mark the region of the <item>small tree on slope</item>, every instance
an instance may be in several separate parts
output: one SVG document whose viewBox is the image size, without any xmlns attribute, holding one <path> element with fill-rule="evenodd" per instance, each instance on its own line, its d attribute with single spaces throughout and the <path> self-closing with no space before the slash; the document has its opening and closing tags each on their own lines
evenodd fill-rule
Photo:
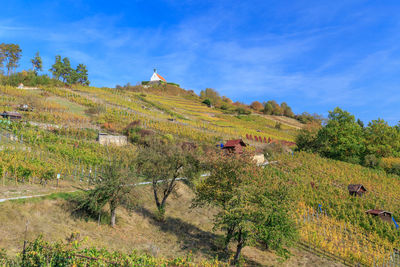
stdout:
<svg viewBox="0 0 400 267">
<path fill-rule="evenodd" d="M 107 203 L 109 204 L 110 212 L 110 225 L 114 227 L 116 223 L 116 209 L 124 203 L 130 203 L 132 199 L 132 192 L 134 187 L 133 185 L 136 180 L 135 171 L 132 169 L 134 165 L 127 162 L 122 159 L 117 158 L 111 160 L 103 166 L 103 170 L 95 182 L 95 187 L 91 190 L 87 191 L 82 199 L 81 199 L 77 209 L 86 211 L 94 215 L 98 215 Z"/>
<path fill-rule="evenodd" d="M 194 207 L 198 206 L 211 205 L 216 206 L 220 211 L 214 216 L 214 228 L 224 230 L 225 232 L 225 245 L 227 250 L 232 239 L 237 242 L 233 264 L 237 264 L 242 250 L 246 245 L 263 244 L 268 248 L 276 251 L 283 256 L 287 256 L 288 252 L 284 247 L 291 244 L 296 236 L 296 230 L 293 222 L 288 214 L 289 204 L 288 192 L 286 187 L 276 181 L 268 170 L 257 168 L 248 155 L 241 156 L 234 155 L 227 157 L 210 157 L 210 176 L 200 182 L 196 188 L 196 197 L 193 202 Z"/>
<path fill-rule="evenodd" d="M 189 180 L 197 174 L 199 169 L 199 163 L 192 152 L 183 150 L 182 148 L 177 145 L 170 143 L 166 144 L 159 141 L 150 142 L 150 145 L 142 148 L 139 153 L 137 158 L 138 164 L 138 171 L 148 179 L 152 181 L 153 193 L 158 212 L 158 218 L 163 221 L 165 212 L 166 202 L 171 193 L 176 189 L 178 178 L 184 178 Z"/>
</svg>

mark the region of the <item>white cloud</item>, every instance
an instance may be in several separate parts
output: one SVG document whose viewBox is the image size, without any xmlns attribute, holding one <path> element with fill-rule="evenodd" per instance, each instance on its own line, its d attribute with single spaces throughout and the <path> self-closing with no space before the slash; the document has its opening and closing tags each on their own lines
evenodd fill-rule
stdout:
<svg viewBox="0 0 400 267">
<path fill-rule="evenodd" d="M 382 107 L 395 105 L 395 100 L 399 100 L 396 85 L 400 80 L 390 80 L 397 76 L 400 63 L 400 51 L 396 48 L 400 38 L 395 29 L 364 45 L 352 43 L 351 37 L 378 19 L 372 16 L 371 9 L 359 9 L 355 12 L 345 12 L 349 6 L 357 5 L 358 1 L 350 3 L 328 3 L 303 7 L 293 7 L 276 12 L 285 17 L 291 12 L 297 16 L 285 24 L 279 24 L 252 32 L 245 32 L 242 27 L 251 17 L 248 5 L 234 6 L 229 10 L 218 1 L 214 7 L 197 16 L 185 16 L 178 25 L 162 25 L 150 27 L 118 26 L 122 16 L 95 15 L 70 23 L 57 23 L 50 28 L 30 27 L 16 24 L 10 20 L 0 21 L 0 36 L 16 36 L 41 41 L 47 50 L 43 57 L 51 58 L 58 54 L 69 57 L 76 63 L 82 62 L 88 65 L 90 77 L 97 86 L 109 86 L 148 79 L 154 67 L 158 68 L 167 79 L 179 83 L 187 88 L 199 90 L 208 87 L 214 87 L 224 95 L 237 99 L 256 100 L 266 100 L 277 98 L 297 101 L 300 110 L 312 106 L 321 111 L 326 111 L 328 107 L 342 105 L 360 110 L 368 108 L 372 105 Z M 376 92 L 370 86 L 376 86 Z"/>
</svg>

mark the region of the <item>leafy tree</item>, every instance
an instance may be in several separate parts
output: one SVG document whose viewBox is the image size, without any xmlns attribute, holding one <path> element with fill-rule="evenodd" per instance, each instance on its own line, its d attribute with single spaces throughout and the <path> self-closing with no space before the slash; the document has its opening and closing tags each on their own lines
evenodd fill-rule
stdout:
<svg viewBox="0 0 400 267">
<path fill-rule="evenodd" d="M 237 109 L 236 107 L 236 112 L 240 115 L 247 115 L 251 114 L 251 111 L 243 107 L 238 107 Z"/>
<path fill-rule="evenodd" d="M 400 132 L 400 120 L 398 123 L 394 128 L 399 132 Z"/>
<path fill-rule="evenodd" d="M 283 111 L 279 104 L 274 100 L 270 101 L 269 101 L 273 107 L 273 115 L 277 115 L 279 116 L 283 115 Z"/>
<path fill-rule="evenodd" d="M 83 85 L 89 85 L 90 83 L 90 81 L 88 79 L 88 71 L 86 65 L 82 64 L 79 64 L 77 67 L 76 71 L 77 77 L 77 82 Z"/>
<path fill-rule="evenodd" d="M 39 53 L 38 51 L 33 59 L 31 59 L 32 67 L 33 65 L 33 70 L 37 76 L 37 72 L 42 71 L 42 60 L 39 54 Z"/>
<path fill-rule="evenodd" d="M 200 94 L 200 98 L 203 99 L 209 99 L 211 103 L 211 104 L 215 105 L 219 103 L 221 100 L 221 98 L 218 92 L 215 90 L 211 88 L 206 88 L 206 89 L 201 91 Z"/>
<path fill-rule="evenodd" d="M 6 66 L 8 70 L 8 74 L 10 69 L 12 71 L 10 72 L 15 72 L 16 68 L 20 65 L 18 63 L 22 55 L 22 50 L 19 46 L 18 44 L 10 44 L 9 57 L 8 65 Z"/>
<path fill-rule="evenodd" d="M 202 103 L 208 105 L 206 106 L 211 107 L 211 101 L 208 99 L 204 99 L 206 100 L 202 101 Z"/>
<path fill-rule="evenodd" d="M 371 121 L 365 129 L 366 146 L 367 154 L 374 154 L 375 156 L 382 157 L 394 156 L 396 153 L 396 151 L 400 152 L 400 135 L 398 131 L 393 127 L 389 126 L 388 123 L 381 119 Z"/>
<path fill-rule="evenodd" d="M 208 167 L 211 174 L 196 186 L 196 196 L 193 202 L 193 207 L 211 205 L 217 207 L 219 211 L 214 218 L 214 228 L 225 230 L 225 245 L 227 250 L 229 243 L 234 239 L 237 243 L 233 265 L 238 262 L 243 246 L 255 244 L 262 244 L 269 248 L 277 251 L 282 255 L 287 255 L 288 251 L 284 247 L 291 244 L 296 236 L 296 229 L 288 213 L 289 205 L 288 190 L 284 185 L 277 183 L 272 174 L 261 168 L 257 168 L 249 155 L 232 155 L 228 157 L 216 154 L 212 157 L 208 155 Z"/>
<path fill-rule="evenodd" d="M 153 191 L 155 202 L 158 212 L 159 219 L 163 221 L 165 213 L 166 202 L 171 193 L 176 189 L 178 178 L 184 177 L 190 181 L 198 173 L 199 167 L 199 162 L 195 157 L 193 152 L 186 150 L 184 150 L 179 146 L 169 143 L 166 144 L 159 141 L 153 141 L 147 146 L 141 148 L 137 158 L 138 166 L 138 171 L 143 175 L 152 181 Z"/>
<path fill-rule="evenodd" d="M 306 127 L 301 130 L 296 141 L 298 149 L 308 151 L 317 152 L 323 156 L 331 158 L 355 163 L 359 163 L 363 162 L 364 165 L 370 167 L 379 167 L 382 157 L 400 157 L 400 132 L 396 126 L 392 127 L 388 125 L 388 123 L 381 119 L 371 121 L 366 128 L 360 119 L 356 121 L 353 115 L 336 107 L 335 110 L 330 112 L 326 125 L 320 128 L 318 123 L 315 122 L 315 126 Z"/>
<path fill-rule="evenodd" d="M 222 101 L 228 104 L 232 104 L 233 102 L 231 99 L 225 96 L 222 96 Z"/>
<path fill-rule="evenodd" d="M 272 115 L 273 113 L 273 107 L 271 103 L 267 102 L 266 104 L 265 102 L 263 113 L 268 115 Z"/>
<path fill-rule="evenodd" d="M 52 66 L 52 67 L 49 71 L 52 73 L 53 77 L 59 80 L 62 76 L 64 72 L 64 66 L 62 61 L 61 60 L 61 56 L 59 55 L 58 54 L 55 58 L 55 62 Z"/>
<path fill-rule="evenodd" d="M 288 103 L 282 102 L 280 107 L 283 112 L 283 115 L 287 117 L 294 117 L 295 114 L 293 112 L 291 108 L 292 107 L 290 107 L 286 104 Z"/>
<path fill-rule="evenodd" d="M 136 180 L 134 165 L 126 159 L 119 157 L 112 159 L 103 166 L 103 171 L 95 181 L 95 187 L 89 191 L 85 192 L 83 197 L 78 201 L 79 203 L 77 209 L 88 212 L 93 215 L 98 215 L 107 203 L 109 205 L 110 213 L 110 224 L 113 228 L 116 223 L 116 209 L 123 204 L 129 204 L 133 201 L 132 198 L 133 185 Z"/>
<path fill-rule="evenodd" d="M 22 50 L 19 46 L 18 44 L 6 44 L 2 43 L 0 46 L 0 51 L 1 49 L 0 56 L 0 66 L 4 66 L 4 61 L 6 64 L 5 66 L 7 70 L 7 75 L 9 75 L 18 67 L 18 63 L 22 55 Z"/>
<path fill-rule="evenodd" d="M 322 116 L 315 113 L 313 114 L 312 115 L 306 112 L 304 112 L 299 115 L 296 115 L 295 118 L 302 123 L 306 124 L 308 123 L 312 123 L 317 122 L 315 123 L 321 124 L 323 120 L 324 120 Z"/>
<path fill-rule="evenodd" d="M 317 142 L 319 146 L 319 152 L 324 156 L 335 159 L 347 161 L 355 163 L 359 163 L 363 156 L 365 149 L 363 132 L 361 127 L 355 120 L 354 116 L 346 111 L 344 111 L 337 107 L 332 111 L 329 112 L 328 120 L 327 124 L 318 132 L 316 143 Z"/>
<path fill-rule="evenodd" d="M 362 120 L 358 119 L 357 120 L 358 125 L 359 124 L 361 128 L 364 128 L 364 122 Z"/>
<path fill-rule="evenodd" d="M 300 130 L 298 135 L 296 137 L 296 141 L 297 149 L 300 150 L 311 152 L 317 151 L 319 146 L 318 145 L 317 139 L 318 131 L 320 130 L 321 126 L 320 124 L 316 123 L 308 123 Z"/>
<path fill-rule="evenodd" d="M 75 70 L 71 68 L 66 80 L 67 84 L 75 84 L 77 83 L 79 79 L 79 75 L 76 70 Z"/>
<path fill-rule="evenodd" d="M 62 67 L 62 71 L 61 76 L 63 80 L 63 82 L 66 82 L 71 83 L 72 81 L 72 76 L 75 74 L 72 74 L 73 70 L 71 67 L 70 61 L 66 56 L 64 59 L 63 57 Z"/>
<path fill-rule="evenodd" d="M 250 108 L 254 109 L 252 110 L 260 111 L 264 108 L 262 104 L 258 101 L 255 101 L 251 103 Z"/>
<path fill-rule="evenodd" d="M 271 100 L 264 104 L 264 108 L 263 113 L 269 115 L 277 115 L 279 116 L 284 115 L 284 111 L 283 110 L 276 101 L 272 100 Z"/>
<path fill-rule="evenodd" d="M 5 52 L 6 46 L 7 45 L 3 43 L 1 44 L 0 45 L 0 73 L 3 73 L 4 63 L 4 62 L 6 58 Z"/>
<path fill-rule="evenodd" d="M 79 64 L 75 70 L 71 66 L 70 60 L 66 57 L 61 60 L 61 56 L 57 54 L 56 58 L 56 62 L 51 66 L 53 67 L 49 70 L 52 72 L 54 79 L 55 77 L 58 81 L 61 77 L 64 83 L 71 84 L 79 83 L 83 85 L 88 85 L 91 83 L 88 79 L 88 73 L 86 65 L 82 64 Z"/>
</svg>

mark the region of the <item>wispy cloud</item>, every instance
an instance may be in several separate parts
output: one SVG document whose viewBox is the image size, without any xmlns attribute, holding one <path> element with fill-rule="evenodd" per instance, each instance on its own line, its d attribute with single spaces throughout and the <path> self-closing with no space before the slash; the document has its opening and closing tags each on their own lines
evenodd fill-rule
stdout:
<svg viewBox="0 0 400 267">
<path fill-rule="evenodd" d="M 163 1 L 183 14 L 173 23 L 157 21 L 151 25 L 137 25 L 125 23 L 130 14 L 124 11 L 112 14 L 103 13 L 89 14 L 71 21 L 56 21 L 50 25 L 16 23 L 12 18 L 0 20 L 0 37 L 5 37 L 9 40 L 29 40 L 28 48 L 33 44 L 43 51 L 46 65 L 50 65 L 56 54 L 70 57 L 73 62 L 87 64 L 93 85 L 109 86 L 148 79 L 154 67 L 158 68 L 166 78 L 197 91 L 209 86 L 236 100 L 246 101 L 275 99 L 293 103 L 296 112 L 307 110 L 323 113 L 335 106 L 343 106 L 369 120 L 374 117 L 373 111 L 364 112 L 372 107 L 379 109 L 379 114 L 394 123 L 395 118 L 400 115 L 396 108 L 396 101 L 400 100 L 397 85 L 400 81 L 400 50 L 396 47 L 400 40 L 398 16 L 395 9 L 388 11 L 393 17 L 384 20 L 384 10 L 357 0 L 338 3 L 328 2 L 295 3 L 291 5 L 254 1 L 253 5 L 243 2 L 235 4 L 230 1 L 212 1 L 202 4 L 200 12 L 191 6 L 200 4 L 192 2 Z M 85 2 L 76 2 L 74 8 L 85 6 Z"/>
</svg>

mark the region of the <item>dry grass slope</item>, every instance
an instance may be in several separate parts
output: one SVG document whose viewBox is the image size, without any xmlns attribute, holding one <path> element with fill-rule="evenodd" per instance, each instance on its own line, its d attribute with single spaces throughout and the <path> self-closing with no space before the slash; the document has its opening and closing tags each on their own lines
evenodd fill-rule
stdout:
<svg viewBox="0 0 400 267">
<path fill-rule="evenodd" d="M 20 252 L 26 223 L 28 223 L 27 238 L 32 239 L 41 233 L 48 240 L 63 240 L 73 232 L 79 232 L 82 237 L 87 237 L 87 246 L 106 247 L 110 250 L 116 250 L 129 251 L 133 249 L 138 251 L 156 256 L 173 257 L 186 255 L 191 251 L 196 261 L 213 258 L 221 255 L 217 246 L 219 234 L 212 231 L 212 223 L 211 218 L 215 211 L 211 209 L 190 209 L 191 201 L 193 194 L 187 186 L 181 183 L 176 194 L 171 199 L 167 208 L 167 218 L 164 224 L 154 220 L 153 216 L 154 206 L 150 188 L 144 186 L 137 191 L 139 201 L 137 208 L 131 211 L 121 208 L 118 211 L 117 226 L 114 230 L 105 223 L 99 224 L 94 220 L 86 220 L 71 214 L 68 202 L 62 199 L 50 200 L 52 199 L 6 202 L 1 204 L 0 223 L 0 248 L 6 248 L 11 255 Z M 283 263 L 271 252 L 252 247 L 248 247 L 243 250 L 247 265 L 272 266 L 341 266 L 341 265 L 319 257 L 307 252 L 297 249 L 291 250 L 294 256 L 287 261 Z"/>
</svg>

